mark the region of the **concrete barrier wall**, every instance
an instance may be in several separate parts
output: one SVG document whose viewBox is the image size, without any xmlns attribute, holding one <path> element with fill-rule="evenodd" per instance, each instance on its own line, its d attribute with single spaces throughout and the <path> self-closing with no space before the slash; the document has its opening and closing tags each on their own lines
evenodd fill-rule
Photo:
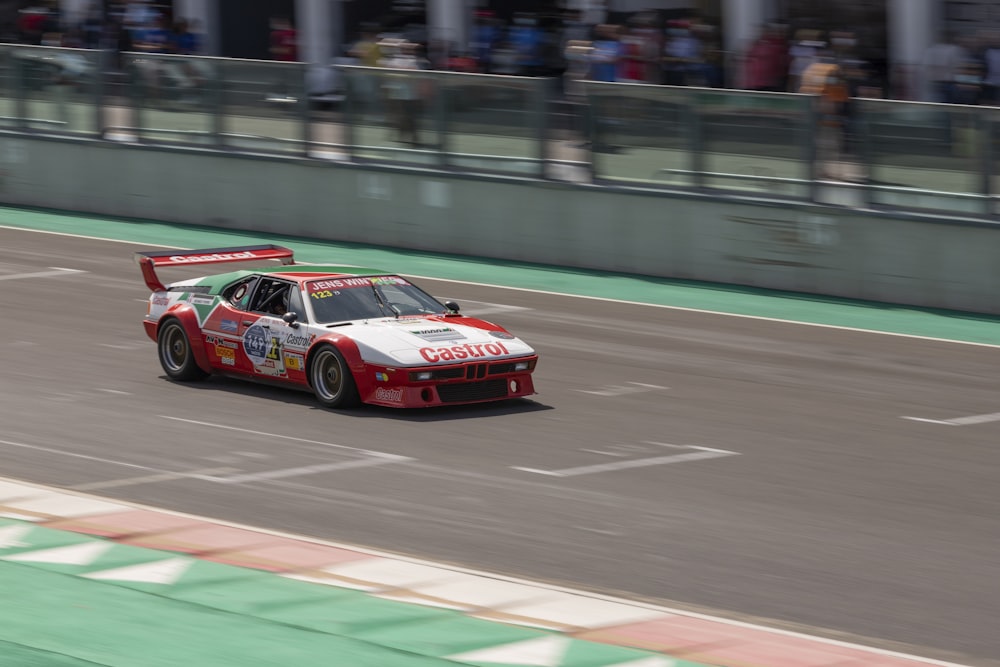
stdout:
<svg viewBox="0 0 1000 667">
<path fill-rule="evenodd" d="M 699 280 L 986 313 L 1000 313 L 1000 299 L 994 286 L 1000 283 L 1000 230 L 978 223 L 896 217 L 844 208 L 624 191 L 584 185 L 462 177 L 458 175 L 178 150 L 168 150 L 118 144 L 4 136 L 0 138 L 0 199 L 7 203 L 240 229 L 603 270 Z"/>
</svg>

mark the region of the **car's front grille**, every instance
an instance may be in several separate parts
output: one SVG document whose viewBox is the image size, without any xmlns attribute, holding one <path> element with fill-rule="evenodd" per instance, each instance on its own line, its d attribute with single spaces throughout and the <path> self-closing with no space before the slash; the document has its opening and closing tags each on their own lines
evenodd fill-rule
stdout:
<svg viewBox="0 0 1000 667">
<path fill-rule="evenodd" d="M 502 379 L 477 382 L 441 384 L 436 388 L 441 401 L 447 403 L 466 402 L 502 398 L 507 396 L 507 381 Z"/>
</svg>

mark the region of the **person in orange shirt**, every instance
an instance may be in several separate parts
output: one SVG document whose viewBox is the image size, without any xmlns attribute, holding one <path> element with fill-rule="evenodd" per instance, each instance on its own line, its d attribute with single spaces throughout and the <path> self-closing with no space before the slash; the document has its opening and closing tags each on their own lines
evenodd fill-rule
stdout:
<svg viewBox="0 0 1000 667">
<path fill-rule="evenodd" d="M 827 52 L 822 54 L 819 60 L 811 64 L 803 71 L 798 92 L 817 96 L 817 109 L 819 116 L 819 131 L 817 139 L 818 159 L 824 166 L 823 175 L 831 176 L 833 164 L 839 161 L 846 149 L 847 107 L 849 92 L 846 78 L 841 66 L 833 60 L 831 55 Z"/>
</svg>

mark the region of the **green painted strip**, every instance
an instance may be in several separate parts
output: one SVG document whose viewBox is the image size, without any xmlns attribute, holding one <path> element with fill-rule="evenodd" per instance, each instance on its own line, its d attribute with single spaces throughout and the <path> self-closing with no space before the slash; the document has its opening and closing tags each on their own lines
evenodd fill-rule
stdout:
<svg viewBox="0 0 1000 667">
<path fill-rule="evenodd" d="M 0 560 L 0 592 L 18 604 L 0 605 L 0 655 L 18 665 L 134 667 L 173 667 L 181 663 L 206 667 L 294 665 L 300 667 L 339 665 L 391 667 L 438 667 L 463 664 L 487 667 L 520 664 L 529 645 L 539 667 L 613 667 L 662 655 L 646 651 L 579 640 L 556 633 L 473 618 L 456 611 L 382 599 L 359 591 L 290 579 L 272 573 L 199 560 L 178 554 L 117 544 L 104 539 L 42 528 L 24 522 L 0 520 L 0 539 L 18 544 L 8 546 L 6 554 L 21 560 Z M 75 557 L 92 553 L 93 560 L 70 565 L 50 561 L 55 557 Z M 695 663 L 677 661 L 679 667 L 704 667 Z"/>
<path fill-rule="evenodd" d="M 380 267 L 405 274 L 621 300 L 726 313 L 962 341 L 1000 345 L 1000 317 L 956 311 L 928 309 L 690 281 L 673 280 L 450 255 L 234 231 L 139 220 L 125 220 L 0 207 L 0 225 L 37 230 L 68 233 L 147 244 L 192 248 L 272 242 L 291 247 L 300 261 Z"/>
</svg>

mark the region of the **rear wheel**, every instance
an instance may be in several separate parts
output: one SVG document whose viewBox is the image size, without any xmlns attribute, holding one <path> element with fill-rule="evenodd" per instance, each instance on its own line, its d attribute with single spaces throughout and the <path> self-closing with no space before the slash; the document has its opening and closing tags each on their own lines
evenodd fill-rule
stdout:
<svg viewBox="0 0 1000 667">
<path fill-rule="evenodd" d="M 309 379 L 317 399 L 323 406 L 331 408 L 346 408 L 355 406 L 360 402 L 355 381 L 342 354 L 333 345 L 324 345 L 315 351 L 311 359 L 309 369 Z"/>
<path fill-rule="evenodd" d="M 167 375 L 171 380 L 186 381 L 201 380 L 209 374 L 198 366 L 193 353 L 190 341 L 183 327 L 179 321 L 174 319 L 162 324 L 159 328 L 158 337 L 158 349 L 160 364 Z"/>
</svg>

